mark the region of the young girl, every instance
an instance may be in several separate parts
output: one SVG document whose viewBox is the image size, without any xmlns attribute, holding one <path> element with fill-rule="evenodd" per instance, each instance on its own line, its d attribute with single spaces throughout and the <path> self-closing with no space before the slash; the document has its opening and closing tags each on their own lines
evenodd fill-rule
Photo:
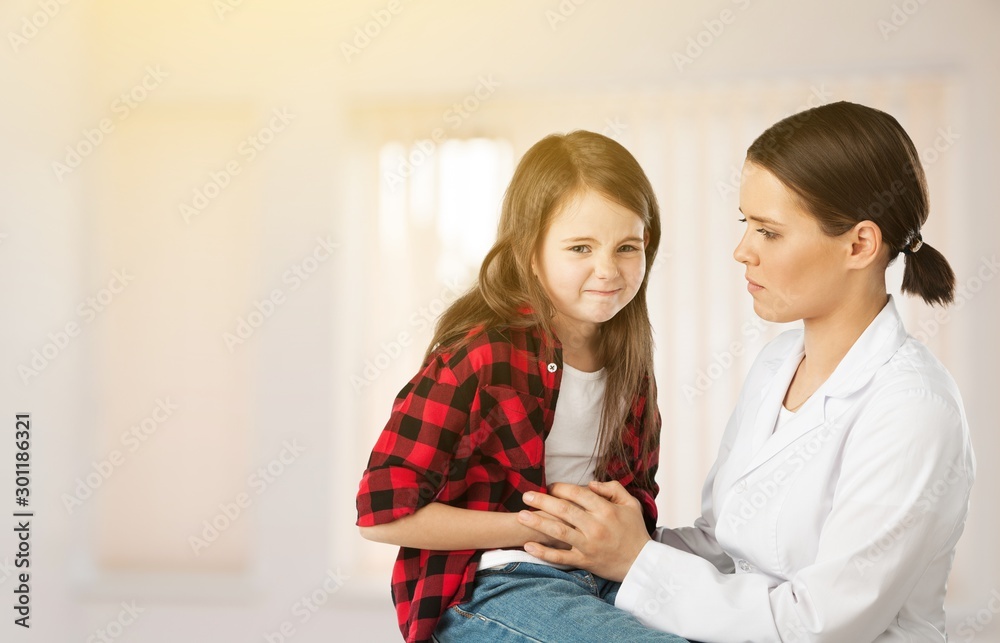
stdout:
<svg viewBox="0 0 1000 643">
<path fill-rule="evenodd" d="M 755 313 L 774 322 L 803 321 L 803 328 L 782 334 L 764 348 L 750 370 L 704 489 L 702 515 L 692 527 L 658 529 L 651 540 L 627 492 L 614 482 L 585 488 L 554 485 L 551 496 L 535 493 L 525 503 L 548 513 L 523 513 L 525 523 L 544 532 L 564 534 L 573 551 L 526 546 L 552 563 L 568 563 L 623 582 L 615 604 L 654 627 L 708 643 L 946 641 L 944 602 L 948 576 L 968 512 L 975 465 L 963 403 L 954 380 L 923 344 L 908 336 L 886 286 L 886 267 L 898 258 L 906 261 L 902 289 L 933 305 L 950 303 L 956 278 L 944 257 L 922 239 L 930 201 L 916 148 L 897 120 L 880 110 L 841 101 L 780 120 L 749 147 L 740 190 L 740 207 L 746 228 L 733 257 L 743 265 Z M 519 619 L 545 619 L 544 611 L 520 610 Z M 577 527 L 571 530 L 547 516 L 559 517 Z"/>
<path fill-rule="evenodd" d="M 526 541 L 560 544 L 518 523 L 517 512 L 526 508 L 521 496 L 555 482 L 618 481 L 639 499 L 647 528 L 655 526 L 659 429 L 652 364 L 652 340 L 646 302 L 647 275 L 660 241 L 659 210 L 648 179 L 629 152 L 608 137 L 580 130 L 565 136 L 552 135 L 535 144 L 522 158 L 505 195 L 496 242 L 483 261 L 477 285 L 442 314 L 422 368 L 396 398 L 390 419 L 373 449 L 356 501 L 362 537 L 401 546 L 391 584 L 400 626 L 406 641 L 453 640 L 500 640 L 510 626 L 497 630 L 478 608 L 484 605 L 507 613 L 517 610 L 517 601 L 542 601 L 553 610 L 581 610 L 581 628 L 589 618 L 616 619 L 627 640 L 680 640 L 644 630 L 637 620 L 610 605 L 618 586 L 582 571 L 550 565 L 523 552 Z M 645 632 L 651 639 L 629 636 L 629 628 Z"/>
</svg>

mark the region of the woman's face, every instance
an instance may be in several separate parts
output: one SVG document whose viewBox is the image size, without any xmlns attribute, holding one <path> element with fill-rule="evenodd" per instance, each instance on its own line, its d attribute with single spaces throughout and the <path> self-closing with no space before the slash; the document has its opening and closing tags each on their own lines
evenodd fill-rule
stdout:
<svg viewBox="0 0 1000 643">
<path fill-rule="evenodd" d="M 743 168 L 740 192 L 740 209 L 746 222 L 746 230 L 732 256 L 745 266 L 745 275 L 757 315 L 766 321 L 785 322 L 822 317 L 833 311 L 846 295 L 847 272 L 844 259 L 850 252 L 850 244 L 839 237 L 831 237 L 824 233 L 815 217 L 807 212 L 797 195 L 769 171 L 748 161 Z"/>
</svg>

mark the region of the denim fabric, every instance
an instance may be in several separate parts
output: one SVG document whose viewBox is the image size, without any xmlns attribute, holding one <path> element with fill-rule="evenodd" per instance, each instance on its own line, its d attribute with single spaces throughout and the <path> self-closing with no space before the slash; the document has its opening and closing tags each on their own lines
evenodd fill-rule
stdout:
<svg viewBox="0 0 1000 643">
<path fill-rule="evenodd" d="M 438 624 L 433 637 L 437 643 L 523 643 L 528 642 L 551 643 L 637 643 L 642 642 L 687 643 L 685 639 L 647 628 L 631 615 L 613 606 L 620 583 L 609 581 L 582 570 L 562 570 L 539 564 L 516 562 L 501 567 L 479 571 L 476 576 L 472 600 L 447 609 Z"/>
</svg>

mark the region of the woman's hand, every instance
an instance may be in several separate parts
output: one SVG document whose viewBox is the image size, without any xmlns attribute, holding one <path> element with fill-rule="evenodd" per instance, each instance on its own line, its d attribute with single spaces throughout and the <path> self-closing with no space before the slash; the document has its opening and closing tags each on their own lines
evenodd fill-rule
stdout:
<svg viewBox="0 0 1000 643">
<path fill-rule="evenodd" d="M 537 531 L 522 520 L 518 514 L 511 515 L 522 535 L 518 546 L 523 546 L 528 543 L 540 544 L 552 549 L 563 550 L 568 550 L 570 546 L 566 543 L 541 531 Z M 525 511 L 522 513 L 527 513 L 537 517 L 539 520 L 561 522 L 553 516 L 543 511 Z"/>
<path fill-rule="evenodd" d="M 537 541 L 526 543 L 525 551 L 548 562 L 569 565 L 586 570 L 610 580 L 622 582 L 640 552 L 650 538 L 647 532 L 640 503 L 617 482 L 591 482 L 588 487 L 557 483 L 551 486 L 550 495 L 536 492 L 524 494 L 524 503 L 541 511 L 536 512 L 520 511 L 517 517 L 523 524 L 569 546 L 568 550 L 555 549 Z"/>
</svg>

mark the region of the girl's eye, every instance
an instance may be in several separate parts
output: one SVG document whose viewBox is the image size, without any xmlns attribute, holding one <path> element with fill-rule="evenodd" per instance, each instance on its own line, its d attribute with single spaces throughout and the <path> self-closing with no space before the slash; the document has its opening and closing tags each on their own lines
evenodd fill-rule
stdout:
<svg viewBox="0 0 1000 643">
<path fill-rule="evenodd" d="M 639 248 L 633 245 L 627 244 L 619 247 L 619 252 L 625 252 L 629 253 L 639 251 Z"/>
<path fill-rule="evenodd" d="M 583 245 L 576 245 L 578 246 L 573 246 L 569 248 L 570 251 L 576 253 L 582 253 L 589 252 L 589 246 Z"/>
</svg>

